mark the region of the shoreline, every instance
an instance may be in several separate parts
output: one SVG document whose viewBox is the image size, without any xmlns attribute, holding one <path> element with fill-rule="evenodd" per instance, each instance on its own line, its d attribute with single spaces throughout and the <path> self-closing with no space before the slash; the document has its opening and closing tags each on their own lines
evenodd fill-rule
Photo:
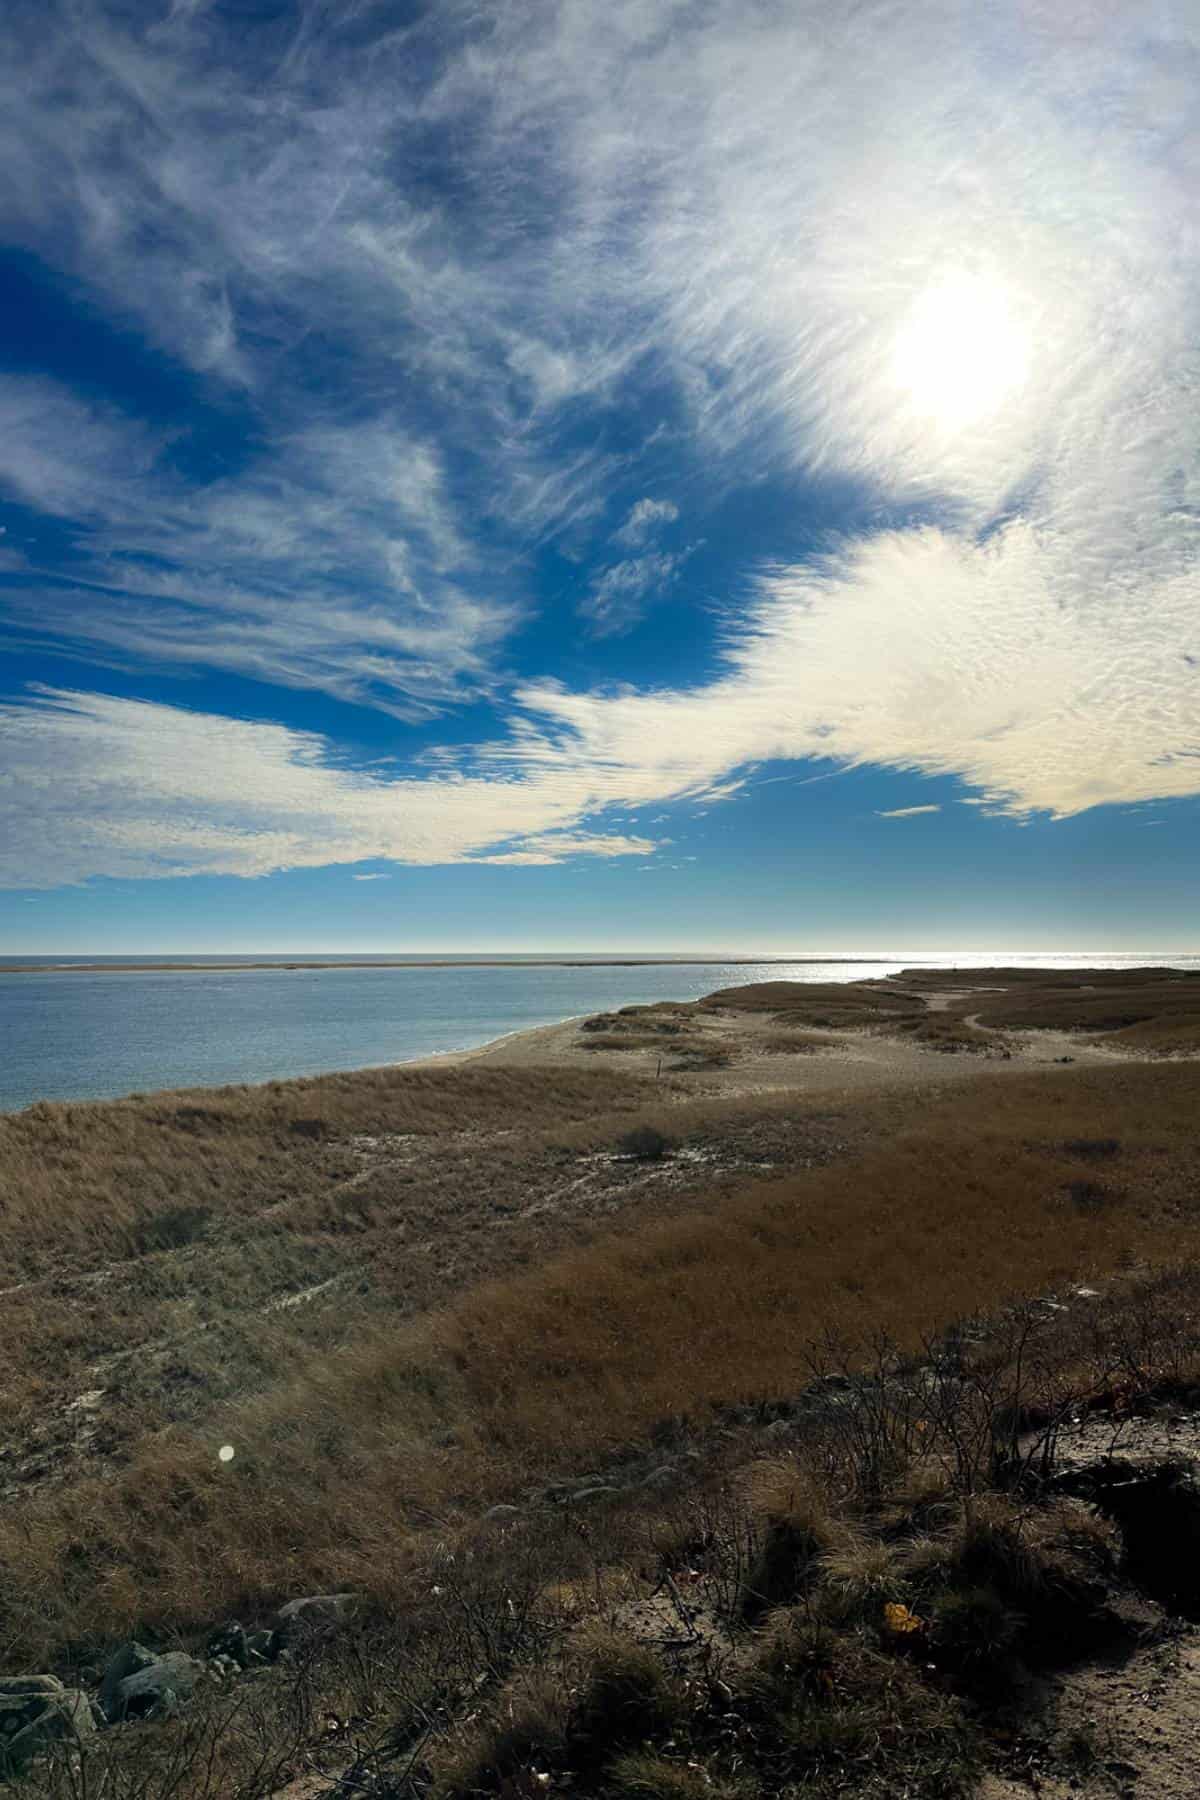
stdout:
<svg viewBox="0 0 1200 1800">
<path fill-rule="evenodd" d="M 729 1094 L 777 1092 L 784 1088 L 811 1093 L 833 1086 L 862 1093 L 873 1088 L 967 1079 L 1046 1067 L 1049 1063 L 1067 1061 L 1093 1065 L 1131 1060 L 1125 1052 L 1087 1041 L 1071 1032 L 1043 1029 L 1013 1034 L 1004 1064 L 980 1055 L 947 1056 L 880 1029 L 849 1028 L 825 1032 L 819 1053 L 803 1056 L 765 1056 L 766 1045 L 759 1042 L 761 1022 L 739 1015 L 735 1035 L 749 1051 L 749 1058 L 738 1053 L 736 1069 L 683 1069 L 689 1085 L 698 1081 L 708 1091 Z M 0 1105 L 0 1120 L 18 1117 L 34 1106 L 85 1107 L 120 1104 L 157 1095 L 266 1090 L 269 1086 L 350 1080 L 388 1070 L 449 1071 L 484 1061 L 501 1068 L 605 1069 L 648 1078 L 681 1073 L 662 1061 L 671 1056 L 671 1039 L 659 1040 L 653 1049 L 606 1046 L 582 1039 L 577 1028 L 591 1014 L 584 1010 L 502 1032 L 480 1042 L 375 1061 L 258 1076 L 243 1080 L 180 1082 L 132 1088 L 119 1093 L 72 1095 L 42 1094 L 12 1106 Z M 923 975 L 961 976 L 966 994 L 988 970 L 964 970 L 948 964 L 919 971 Z M 645 963 L 518 965 L 596 967 L 694 966 L 687 958 L 659 964 L 647 959 Z M 383 967 L 459 967 L 464 965 L 423 964 L 419 965 L 323 965 Z M 854 977 L 833 985 L 850 989 L 869 977 Z M 706 1028 L 723 1035 L 713 1018 Z M 696 1004 L 687 1000 L 674 1003 L 685 1009 Z"/>
<path fill-rule="evenodd" d="M 554 1035 L 590 1016 L 587 1012 L 562 1017 L 539 1025 L 523 1027 L 503 1033 L 480 1044 L 429 1053 L 381 1065 L 388 1068 L 454 1067 L 499 1051 L 504 1047 L 515 1049 L 523 1044 L 527 1046 L 534 1040 L 550 1040 Z M 351 1074 L 367 1072 L 358 1069 L 341 1072 Z M 297 1079 L 321 1079 L 317 1076 Z"/>
</svg>

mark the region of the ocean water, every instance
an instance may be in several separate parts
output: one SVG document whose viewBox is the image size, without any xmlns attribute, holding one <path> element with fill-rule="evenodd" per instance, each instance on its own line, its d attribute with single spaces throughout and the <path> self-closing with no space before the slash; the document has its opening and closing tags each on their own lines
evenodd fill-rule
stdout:
<svg viewBox="0 0 1200 1800">
<path fill-rule="evenodd" d="M 71 968 L 93 959 L 10 958 L 20 968 L 0 975 L 0 1111 L 16 1110 L 37 1101 L 111 1097 L 166 1088 L 252 1082 L 402 1062 L 480 1044 L 537 1025 L 639 1002 L 696 998 L 717 988 L 769 979 L 827 982 L 883 976 L 911 966 L 978 968 L 1003 962 L 1052 967 L 1132 967 L 1159 964 L 1200 968 L 1200 956 L 1121 957 L 946 954 L 725 962 L 609 961 L 540 964 L 514 959 L 496 965 L 462 959 L 434 967 L 394 958 L 384 967 L 331 966 L 315 969 L 289 967 L 296 959 L 241 958 L 242 963 L 271 961 L 271 967 L 214 967 L 236 959 L 194 959 L 196 966 L 167 969 L 146 960 L 137 966 Z"/>
</svg>

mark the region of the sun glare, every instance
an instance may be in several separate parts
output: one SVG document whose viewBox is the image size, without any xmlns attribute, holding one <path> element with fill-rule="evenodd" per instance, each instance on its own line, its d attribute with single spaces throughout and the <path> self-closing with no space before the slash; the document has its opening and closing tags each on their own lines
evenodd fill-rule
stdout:
<svg viewBox="0 0 1200 1800">
<path fill-rule="evenodd" d="M 907 397 L 913 410 L 945 431 L 957 431 L 992 414 L 1023 384 L 1028 372 L 1030 346 L 1028 334 L 1002 284 L 979 277 L 955 273 L 927 289 L 913 305 L 894 342 L 891 364 L 892 381 Z"/>
</svg>

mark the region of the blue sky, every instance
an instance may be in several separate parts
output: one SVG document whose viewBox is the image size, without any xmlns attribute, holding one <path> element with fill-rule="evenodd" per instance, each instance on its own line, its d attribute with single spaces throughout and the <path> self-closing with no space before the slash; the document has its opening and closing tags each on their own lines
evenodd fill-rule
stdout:
<svg viewBox="0 0 1200 1800">
<path fill-rule="evenodd" d="M 1200 28 L 1189 8 L 1105 0 L 855 5 L 512 0 L 502 6 L 14 0 L 0 23 L 0 944 L 11 953 L 162 950 L 1200 948 L 1200 577 L 1197 573 Z"/>
</svg>

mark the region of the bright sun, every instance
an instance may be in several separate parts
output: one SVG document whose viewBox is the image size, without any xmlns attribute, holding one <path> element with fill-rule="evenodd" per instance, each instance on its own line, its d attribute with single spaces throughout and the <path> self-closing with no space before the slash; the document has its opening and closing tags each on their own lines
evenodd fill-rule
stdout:
<svg viewBox="0 0 1200 1800">
<path fill-rule="evenodd" d="M 1004 287 L 994 281 L 965 274 L 952 274 L 926 290 L 914 304 L 895 338 L 891 362 L 892 381 L 904 392 L 913 410 L 947 432 L 957 431 L 993 413 L 1024 381 L 1028 372 L 1030 339 Z"/>
</svg>

